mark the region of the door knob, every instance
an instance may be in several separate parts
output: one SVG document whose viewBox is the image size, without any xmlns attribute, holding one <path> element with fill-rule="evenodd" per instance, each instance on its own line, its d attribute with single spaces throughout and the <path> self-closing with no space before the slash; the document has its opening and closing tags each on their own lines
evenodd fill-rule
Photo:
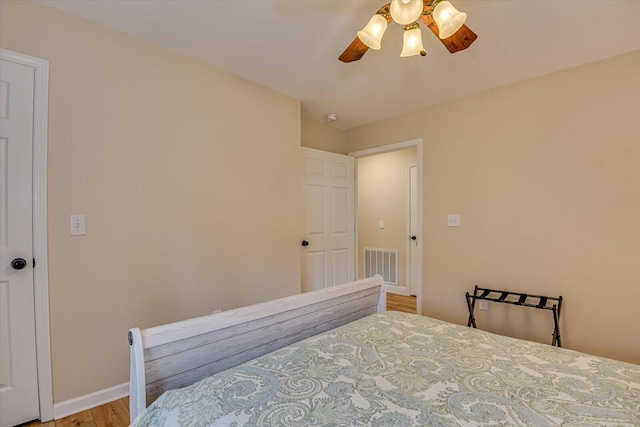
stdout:
<svg viewBox="0 0 640 427">
<path fill-rule="evenodd" d="M 413 241 L 417 240 L 417 238 L 414 234 L 412 237 L 411 235 L 411 240 L 415 240 Z"/>
<path fill-rule="evenodd" d="M 303 247 L 305 247 L 309 245 L 309 242 L 307 240 L 303 240 L 301 243 Z"/>
<path fill-rule="evenodd" d="M 15 258 L 17 259 L 13 259 L 11 263 L 11 267 L 16 270 L 20 270 L 26 267 L 27 263 L 25 259 L 21 258 Z"/>
</svg>

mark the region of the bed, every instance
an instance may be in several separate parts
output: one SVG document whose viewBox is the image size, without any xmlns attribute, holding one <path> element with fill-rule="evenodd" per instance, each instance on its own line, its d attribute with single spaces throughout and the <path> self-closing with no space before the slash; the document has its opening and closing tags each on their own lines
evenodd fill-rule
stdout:
<svg viewBox="0 0 640 427">
<path fill-rule="evenodd" d="M 508 425 L 513 426 L 596 425 L 640 426 L 640 366 L 546 345 L 515 339 L 408 313 L 386 312 L 382 279 L 375 277 L 323 290 L 145 330 L 131 329 L 130 336 L 132 362 L 130 408 L 133 426 L 273 425 L 414 426 Z"/>
</svg>

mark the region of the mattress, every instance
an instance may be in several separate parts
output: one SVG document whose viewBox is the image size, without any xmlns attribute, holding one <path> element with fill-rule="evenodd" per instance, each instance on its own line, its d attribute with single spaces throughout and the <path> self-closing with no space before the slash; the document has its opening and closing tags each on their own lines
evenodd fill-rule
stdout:
<svg viewBox="0 0 640 427">
<path fill-rule="evenodd" d="M 166 392 L 135 420 L 132 426 L 205 426 L 209 425 L 264 426 L 439 426 L 505 425 L 514 426 L 597 425 L 640 426 L 640 366 L 593 356 L 569 350 L 493 334 L 417 315 L 384 311 L 302 341 L 200 381 L 185 388 Z"/>
</svg>

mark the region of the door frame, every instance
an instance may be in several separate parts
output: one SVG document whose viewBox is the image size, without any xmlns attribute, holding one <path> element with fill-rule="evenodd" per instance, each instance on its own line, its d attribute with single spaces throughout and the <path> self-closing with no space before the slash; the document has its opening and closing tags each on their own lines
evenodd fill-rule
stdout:
<svg viewBox="0 0 640 427">
<path fill-rule="evenodd" d="M 35 73 L 34 89 L 33 132 L 32 136 L 33 150 L 33 192 L 32 196 L 33 222 L 33 256 L 36 261 L 33 276 L 36 337 L 36 353 L 40 415 L 40 420 L 44 422 L 53 420 L 53 400 L 50 331 L 47 240 L 47 149 L 48 103 L 49 61 L 4 49 L 0 49 L 0 58 L 12 62 L 33 68 Z"/>
<path fill-rule="evenodd" d="M 416 304 L 417 314 L 421 314 L 422 288 L 422 248 L 423 244 L 422 221 L 422 214 L 423 198 L 422 194 L 423 172 L 423 138 L 411 140 L 390 144 L 349 153 L 347 154 L 356 158 L 400 150 L 405 148 L 416 147 L 417 155 L 417 205 L 417 213 L 418 217 L 417 232 L 418 237 L 417 256 L 419 261 L 417 267 L 417 287 Z M 357 278 L 358 276 L 358 256 L 359 252 L 358 241 L 358 203 L 357 166 L 359 162 L 355 161 L 355 207 L 354 211 L 355 219 L 355 249 L 356 253 L 355 272 Z"/>
<path fill-rule="evenodd" d="M 417 170 L 417 162 L 407 164 L 406 171 L 407 176 L 406 179 L 406 219 L 405 217 L 406 225 L 406 232 L 407 236 L 411 236 L 411 209 L 412 205 L 411 200 L 411 192 L 412 188 L 411 181 L 411 169 L 416 167 L 416 183 L 415 187 L 416 195 L 416 205 L 419 192 L 418 193 Z M 407 291 L 408 289 L 407 295 L 411 295 L 411 276 L 412 264 L 411 259 L 412 243 L 411 239 L 407 239 L 406 248 L 406 263 Z M 416 246 L 416 259 L 417 257 L 417 249 L 420 245 L 419 240 Z M 416 276 L 416 294 L 417 296 L 417 280 Z M 417 213 L 418 206 L 416 206 L 416 217 Z M 416 220 L 416 224 L 419 220 L 419 216 Z M 416 266 L 416 275 L 417 277 L 417 264 Z"/>
</svg>

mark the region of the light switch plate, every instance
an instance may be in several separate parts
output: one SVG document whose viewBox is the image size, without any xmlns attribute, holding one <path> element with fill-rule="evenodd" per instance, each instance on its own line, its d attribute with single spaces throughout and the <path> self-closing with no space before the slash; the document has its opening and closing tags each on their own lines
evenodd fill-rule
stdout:
<svg viewBox="0 0 640 427">
<path fill-rule="evenodd" d="M 449 214 L 447 218 L 447 223 L 449 227 L 460 227 L 461 223 L 460 216 L 460 214 Z"/>
<path fill-rule="evenodd" d="M 85 215 L 70 215 L 70 223 L 69 225 L 70 229 L 69 231 L 71 236 L 77 236 L 86 234 L 85 225 Z"/>
<path fill-rule="evenodd" d="M 384 221 L 385 220 L 379 220 L 379 229 L 384 229 L 385 226 Z"/>
<path fill-rule="evenodd" d="M 479 300 L 479 309 L 482 310 L 486 311 L 489 310 L 489 301 L 485 300 Z"/>
</svg>

